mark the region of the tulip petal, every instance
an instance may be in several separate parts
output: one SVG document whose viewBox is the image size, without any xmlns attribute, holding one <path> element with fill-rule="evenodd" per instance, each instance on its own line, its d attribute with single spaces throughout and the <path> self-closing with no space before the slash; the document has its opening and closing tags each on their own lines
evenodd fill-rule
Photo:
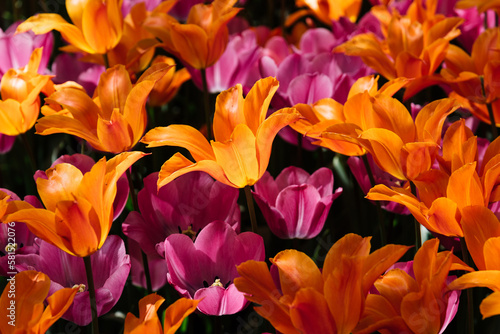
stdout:
<svg viewBox="0 0 500 334">
<path fill-rule="evenodd" d="M 123 111 L 125 107 L 127 98 L 132 90 L 132 85 L 129 74 L 123 65 L 117 65 L 107 70 L 100 76 L 99 83 L 97 87 L 97 92 L 101 106 L 102 113 L 102 117 L 108 120 L 110 119 L 113 111 L 116 108 Z"/>
<path fill-rule="evenodd" d="M 139 311 L 140 315 L 139 318 L 135 317 L 132 313 L 128 313 L 125 319 L 124 330 L 124 334 L 136 334 L 145 333 L 158 334 L 162 333 L 161 323 L 158 317 L 157 312 L 160 306 L 164 301 L 164 299 L 155 293 L 142 298 L 139 302 Z M 172 307 L 175 303 L 171 305 Z"/>
<path fill-rule="evenodd" d="M 189 315 L 195 311 L 199 303 L 199 300 L 192 300 L 185 298 L 181 298 L 173 303 L 166 309 L 164 319 L 164 334 L 174 334 L 177 330 L 182 324 L 183 320 Z"/>
<path fill-rule="evenodd" d="M 184 61 L 191 66 L 197 69 L 204 69 L 212 65 L 209 58 L 209 49 L 207 32 L 202 27 L 192 24 L 184 24 L 172 23 L 171 28 L 170 35 L 174 48 L 181 54 Z"/>
<path fill-rule="evenodd" d="M 255 137 L 251 130 L 244 124 L 238 124 L 232 133 L 230 141 L 224 142 L 212 142 L 212 146 L 217 162 L 223 169 L 227 178 L 238 188 L 242 188 L 247 185 L 253 185 L 260 178 L 255 141 Z"/>
<path fill-rule="evenodd" d="M 75 195 L 83 176 L 82 172 L 76 167 L 70 164 L 65 163 L 57 165 L 46 172 L 48 179 L 40 178 L 36 180 L 38 191 L 42 201 L 47 209 L 51 211 L 55 210 L 57 202 L 61 200 L 75 200 Z"/>
<path fill-rule="evenodd" d="M 264 121 L 259 128 L 256 135 L 256 142 L 257 152 L 259 159 L 259 164 L 258 168 L 259 174 L 258 176 L 261 177 L 267 168 L 272 147 L 272 143 L 279 130 L 300 118 L 300 114 L 293 108 L 284 108 L 274 113 L 265 120 Z"/>
<path fill-rule="evenodd" d="M 163 164 L 160 171 L 158 179 L 158 188 L 160 188 L 174 179 L 182 175 L 192 171 L 202 171 L 207 173 L 220 182 L 221 182 L 232 187 L 236 187 L 226 176 L 224 171 L 221 166 L 212 160 L 202 160 L 196 163 L 192 162 L 179 153 L 175 153 L 172 157 Z"/>
<path fill-rule="evenodd" d="M 314 288 L 304 287 L 297 291 L 293 302 L 290 308 L 290 316 L 295 328 L 305 334 L 328 333 L 335 333 L 337 332 L 334 319 L 333 318 L 323 295 Z"/>
<path fill-rule="evenodd" d="M 242 87 L 239 83 L 236 86 L 222 92 L 217 97 L 213 124 L 213 128 L 215 140 L 223 142 L 229 140 L 233 131 L 238 124 L 249 124 L 246 122 L 252 122 L 253 118 L 257 118 L 255 113 L 247 119 L 245 119 L 245 103 L 243 98 Z"/>
<path fill-rule="evenodd" d="M 267 111 L 272 98 L 277 90 L 279 85 L 278 81 L 274 78 L 269 77 L 262 80 L 257 81 L 245 98 L 243 111 L 247 126 L 251 129 L 256 136 L 259 127 L 265 120 Z"/>
<path fill-rule="evenodd" d="M 186 149 L 190 152 L 194 159 L 198 162 L 202 160 L 216 160 L 212 148 L 204 136 L 199 131 L 192 127 L 187 125 L 174 125 L 176 124 L 165 127 L 157 127 L 147 132 L 141 141 L 149 146 L 146 147 L 155 147 L 167 145 L 172 146 L 178 146 Z"/>
<path fill-rule="evenodd" d="M 277 293 L 277 288 L 265 262 L 251 261 L 247 261 L 237 267 L 240 277 L 235 278 L 234 283 L 238 290 L 244 293 L 246 298 L 260 306 L 254 306 L 255 311 L 270 322 L 273 327 L 278 331 L 285 333 L 298 333 L 293 324 L 290 318 L 289 307 L 280 302 L 281 295 Z"/>
<path fill-rule="evenodd" d="M 217 316 L 234 314 L 243 309 L 248 302 L 245 298 L 245 295 L 237 290 L 233 283 L 226 289 L 219 286 L 204 288 L 197 290 L 193 298 L 198 299 L 202 299 L 198 305 L 198 309 L 203 313 Z"/>
<path fill-rule="evenodd" d="M 500 292 L 494 292 L 482 300 L 480 307 L 480 311 L 483 317 L 483 321 L 486 318 L 496 315 L 500 314 Z"/>
<path fill-rule="evenodd" d="M 312 259 L 304 253 L 291 249 L 278 253 L 271 262 L 279 268 L 279 274 L 283 295 L 293 301 L 295 297 L 295 293 L 302 288 L 310 288 L 315 289 L 318 293 L 323 293 L 323 279 L 320 271 Z"/>
</svg>

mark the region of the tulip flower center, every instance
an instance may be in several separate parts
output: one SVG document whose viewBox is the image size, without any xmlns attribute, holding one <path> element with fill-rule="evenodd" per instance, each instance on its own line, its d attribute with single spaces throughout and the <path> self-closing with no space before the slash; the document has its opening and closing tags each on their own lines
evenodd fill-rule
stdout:
<svg viewBox="0 0 500 334">
<path fill-rule="evenodd" d="M 79 291 L 77 292 L 84 292 L 86 287 L 85 284 L 76 284 L 71 288 L 76 289 Z"/>
<path fill-rule="evenodd" d="M 11 253 L 15 252 L 18 248 L 18 247 L 17 243 L 8 243 L 5 248 L 5 250 L 7 253 Z"/>
<path fill-rule="evenodd" d="M 224 289 L 224 285 L 221 282 L 219 278 L 216 278 L 214 282 L 211 286 L 211 287 L 218 286 L 223 287 Z"/>
<path fill-rule="evenodd" d="M 189 225 L 187 229 L 186 230 L 182 230 L 182 232 L 181 233 L 186 235 L 192 239 L 194 240 L 195 237 L 197 233 L 192 229 L 192 225 Z"/>
</svg>

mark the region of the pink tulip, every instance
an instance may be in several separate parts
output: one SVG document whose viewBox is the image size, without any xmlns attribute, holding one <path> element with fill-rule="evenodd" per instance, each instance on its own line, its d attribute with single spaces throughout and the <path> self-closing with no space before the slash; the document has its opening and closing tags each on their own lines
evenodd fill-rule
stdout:
<svg viewBox="0 0 500 334">
<path fill-rule="evenodd" d="M 334 181 L 332 170 L 322 167 L 311 175 L 299 168 L 293 166 L 284 169 L 275 180 L 266 172 L 262 178 L 254 185 L 255 190 L 253 195 L 266 220 L 271 231 L 277 236 L 284 239 L 292 238 L 307 239 L 313 238 L 321 232 L 333 201 L 341 194 L 343 188 L 339 188 L 332 194 Z"/>
<path fill-rule="evenodd" d="M 0 50 L 3 50 L 0 54 L 0 79 L 4 76 L 2 75 L 12 68 L 17 69 L 23 67 L 28 64 L 32 52 L 37 48 L 43 47 L 43 52 L 39 68 L 40 74 L 44 74 L 49 60 L 52 52 L 54 41 L 53 37 L 51 33 L 40 35 L 36 35 L 31 31 L 19 34 L 15 34 L 17 27 L 21 22 L 17 22 L 12 25 L 4 32 L 0 29 Z"/>
<path fill-rule="evenodd" d="M 138 193 L 138 201 L 140 212 L 131 212 L 122 225 L 124 234 L 139 243 L 146 254 L 158 256 L 157 247 L 161 249 L 166 237 L 172 234 L 184 233 L 193 236 L 209 223 L 216 220 L 224 221 L 231 225 L 235 230 L 239 231 L 240 217 L 240 211 L 237 202 L 238 190 L 216 181 L 207 174 L 202 172 L 191 172 L 178 178 L 157 190 L 158 173 L 153 173 L 144 178 L 144 188 Z M 159 251 L 162 256 L 165 251 Z"/>
<path fill-rule="evenodd" d="M 0 154 L 4 154 L 9 152 L 12 148 L 14 144 L 16 136 L 10 136 L 2 134 L 0 134 Z"/>
<path fill-rule="evenodd" d="M 168 281 L 182 296 L 193 299 L 201 299 L 198 308 L 201 312 L 210 315 L 225 315 L 237 313 L 245 307 L 248 303 L 243 293 L 239 292 L 233 284 L 234 278 L 238 276 L 236 266 L 248 260 L 263 261 L 265 256 L 263 238 L 253 232 L 245 232 L 238 235 L 230 225 L 220 221 L 209 224 L 199 233 L 194 242 L 187 235 L 175 234 L 165 239 L 165 258 L 168 268 Z"/>
<path fill-rule="evenodd" d="M 12 252 L 15 257 L 24 254 L 37 254 L 39 251 L 39 247 L 35 242 L 35 236 L 28 228 L 26 224 L 20 222 L 8 223 L 0 223 L 0 276 L 11 276 L 8 272 L 16 272 L 16 270 L 9 266 L 9 260 L 7 255 L 11 255 Z M 43 206 L 36 196 L 28 195 L 23 200 L 38 208 L 42 208 Z M 20 200 L 20 198 L 14 193 L 8 189 L 0 188 L 1 191 L 11 196 L 10 200 Z M 14 238 L 16 246 L 14 250 L 12 250 L 7 247 L 10 242 L 11 245 L 12 238 Z"/>
<path fill-rule="evenodd" d="M 72 81 L 76 82 L 82 86 L 90 96 L 92 96 L 102 74 L 105 70 L 105 66 L 83 62 L 77 59 L 80 56 L 73 54 L 67 54 L 63 53 L 56 57 L 52 65 L 52 71 L 55 76 L 53 80 L 55 84 L 61 84 L 67 81 Z"/>
</svg>

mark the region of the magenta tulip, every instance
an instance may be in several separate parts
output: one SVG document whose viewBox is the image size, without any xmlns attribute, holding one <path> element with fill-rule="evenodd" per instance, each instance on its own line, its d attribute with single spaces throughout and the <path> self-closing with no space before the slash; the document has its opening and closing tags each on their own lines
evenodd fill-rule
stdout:
<svg viewBox="0 0 500 334">
<path fill-rule="evenodd" d="M 168 268 L 168 281 L 182 296 L 193 299 L 201 299 L 198 308 L 201 312 L 210 315 L 225 315 L 237 313 L 245 307 L 248 303 L 243 294 L 236 289 L 233 282 L 235 277 L 239 276 L 235 267 L 248 260 L 263 261 L 265 256 L 263 238 L 253 232 L 245 232 L 238 235 L 232 227 L 226 223 L 219 221 L 209 224 L 200 231 L 194 242 L 187 235 L 175 234 L 168 237 L 165 241 L 165 258 Z"/>
<path fill-rule="evenodd" d="M 332 171 L 327 168 L 321 168 L 311 175 L 302 169 L 291 166 L 283 170 L 275 181 L 268 172 L 254 185 L 255 190 L 253 195 L 266 220 L 271 231 L 280 238 L 287 239 L 295 238 L 302 239 L 308 239 L 313 238 L 319 234 L 323 227 L 333 201 L 341 194 L 343 188 L 339 188 L 332 194 L 334 181 Z"/>
<path fill-rule="evenodd" d="M 216 220 L 224 221 L 231 225 L 235 230 L 239 231 L 240 217 L 240 211 L 237 202 L 239 191 L 233 188 L 216 181 L 207 174 L 202 172 L 190 172 L 178 178 L 157 190 L 158 173 L 153 173 L 144 178 L 144 187 L 138 194 L 138 201 L 140 212 L 131 212 L 122 225 L 124 234 L 139 243 L 144 252 L 149 255 L 158 255 L 156 250 L 157 246 L 161 249 L 164 241 L 170 234 L 184 233 L 193 237 L 197 232 L 208 224 Z"/>
</svg>

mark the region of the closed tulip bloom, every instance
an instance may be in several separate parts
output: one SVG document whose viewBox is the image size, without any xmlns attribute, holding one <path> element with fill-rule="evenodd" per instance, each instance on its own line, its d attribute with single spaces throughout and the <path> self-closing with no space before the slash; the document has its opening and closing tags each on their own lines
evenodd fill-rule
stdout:
<svg viewBox="0 0 500 334">
<path fill-rule="evenodd" d="M 278 80 L 269 77 L 258 81 L 244 99 L 242 86 L 238 84 L 234 87 L 221 93 L 217 98 L 214 119 L 214 133 L 215 141 L 208 142 L 201 132 L 187 125 L 171 125 L 167 127 L 158 127 L 148 132 L 141 141 L 152 147 L 162 146 L 166 145 L 182 147 L 188 149 L 196 162 L 191 161 L 178 152 L 164 163 L 159 174 L 158 184 L 159 188 L 181 175 L 193 171 L 204 171 L 219 181 L 236 188 L 241 188 L 255 184 L 264 173 L 268 165 L 273 141 L 278 131 L 299 118 L 299 113 L 293 108 L 280 109 L 272 114 L 266 119 L 266 115 L 271 99 L 278 87 Z"/>
<path fill-rule="evenodd" d="M 333 194 L 333 174 L 331 170 L 326 168 L 321 168 L 311 175 L 299 168 L 291 166 L 283 170 L 275 180 L 266 172 L 262 178 L 255 185 L 253 195 L 265 218 L 272 232 L 280 238 L 290 238 L 309 239 L 315 237 L 321 232 L 333 201 L 342 193 L 342 188 L 338 188 Z"/>
<path fill-rule="evenodd" d="M 66 288 L 61 290 L 47 298 L 46 308 L 44 305 L 50 286 L 51 281 L 46 274 L 31 270 L 19 273 L 15 277 L 15 296 L 12 298 L 9 293 L 10 282 L 5 288 L 0 299 L 0 306 L 4 315 L 0 321 L 0 332 L 6 334 L 22 333 L 33 334 L 43 334 L 60 318 L 72 303 L 78 289 Z M 10 313 L 9 309 L 13 300 L 15 304 L 13 317 L 9 317 Z"/>
<path fill-rule="evenodd" d="M 42 56 L 42 49 L 34 49 L 29 62 L 25 67 L 18 69 L 9 69 L 3 76 L 0 85 L 1 94 L 0 107 L 0 133 L 7 135 L 14 136 L 24 133 L 33 127 L 39 115 L 40 109 L 40 100 L 39 95 L 49 81 L 51 76 L 38 74 L 39 67 Z"/>
<path fill-rule="evenodd" d="M 214 64 L 220 57 L 223 53 L 228 42 L 229 36 L 227 25 L 230 20 L 241 10 L 233 7 L 237 0 L 216 0 L 210 4 L 199 3 L 193 6 L 190 11 L 187 20 L 185 24 L 180 23 L 169 15 L 160 13 L 153 15 L 145 21 L 145 27 L 158 38 L 162 41 L 166 50 L 172 53 L 195 69 L 204 69 Z"/>
<path fill-rule="evenodd" d="M 108 161 L 104 158 L 98 161 L 89 172 L 84 174 L 75 166 L 65 163 L 59 164 L 46 171 L 47 179 L 40 178 L 36 179 L 38 192 L 46 209 L 30 208 L 19 210 L 3 218 L 4 221 L 24 222 L 36 236 L 58 247 L 71 255 L 84 257 L 92 254 L 102 247 L 109 233 L 113 219 L 113 203 L 116 196 L 117 188 L 116 184 L 120 176 L 136 161 L 146 154 L 140 152 L 127 152 L 116 156 Z"/>
<path fill-rule="evenodd" d="M 104 54 L 115 46 L 119 41 L 122 35 L 123 29 L 123 18 L 120 6 L 121 0 L 84 0 L 78 1 L 66 0 L 66 9 L 73 24 L 67 22 L 63 17 L 58 14 L 48 13 L 38 14 L 29 18 L 17 28 L 17 32 L 25 32 L 30 30 L 37 34 L 44 34 L 53 30 L 60 32 L 62 36 L 70 45 L 62 49 L 71 52 L 83 52 L 91 54 Z M 96 27 L 96 22 L 100 23 Z"/>
<path fill-rule="evenodd" d="M 115 153 L 120 153 L 129 150 L 135 146 L 144 133 L 147 123 L 147 114 L 145 108 L 146 101 L 156 81 L 164 75 L 169 66 L 160 64 L 149 69 L 140 77 L 136 84 L 132 85 L 129 74 L 123 65 L 118 65 L 109 69 L 102 74 L 93 99 L 80 89 L 72 87 L 63 88 L 50 95 L 47 100 L 48 104 L 42 108 L 42 112 L 45 116 L 40 119 L 36 126 L 37 134 L 46 135 L 57 133 L 65 133 L 74 135 L 85 140 L 94 148 L 100 151 Z"/>
<path fill-rule="evenodd" d="M 265 256 L 263 239 L 257 234 L 250 232 L 245 232 L 238 235 L 231 226 L 223 222 L 218 221 L 209 224 L 199 233 L 194 243 L 189 236 L 181 234 L 174 234 L 165 239 L 165 258 L 169 269 L 168 278 L 169 282 L 182 296 L 194 299 L 201 299 L 197 309 L 208 315 L 224 315 L 237 313 L 248 304 L 243 293 L 237 290 L 233 282 L 238 275 L 236 266 L 248 260 L 263 261 Z"/>
</svg>

